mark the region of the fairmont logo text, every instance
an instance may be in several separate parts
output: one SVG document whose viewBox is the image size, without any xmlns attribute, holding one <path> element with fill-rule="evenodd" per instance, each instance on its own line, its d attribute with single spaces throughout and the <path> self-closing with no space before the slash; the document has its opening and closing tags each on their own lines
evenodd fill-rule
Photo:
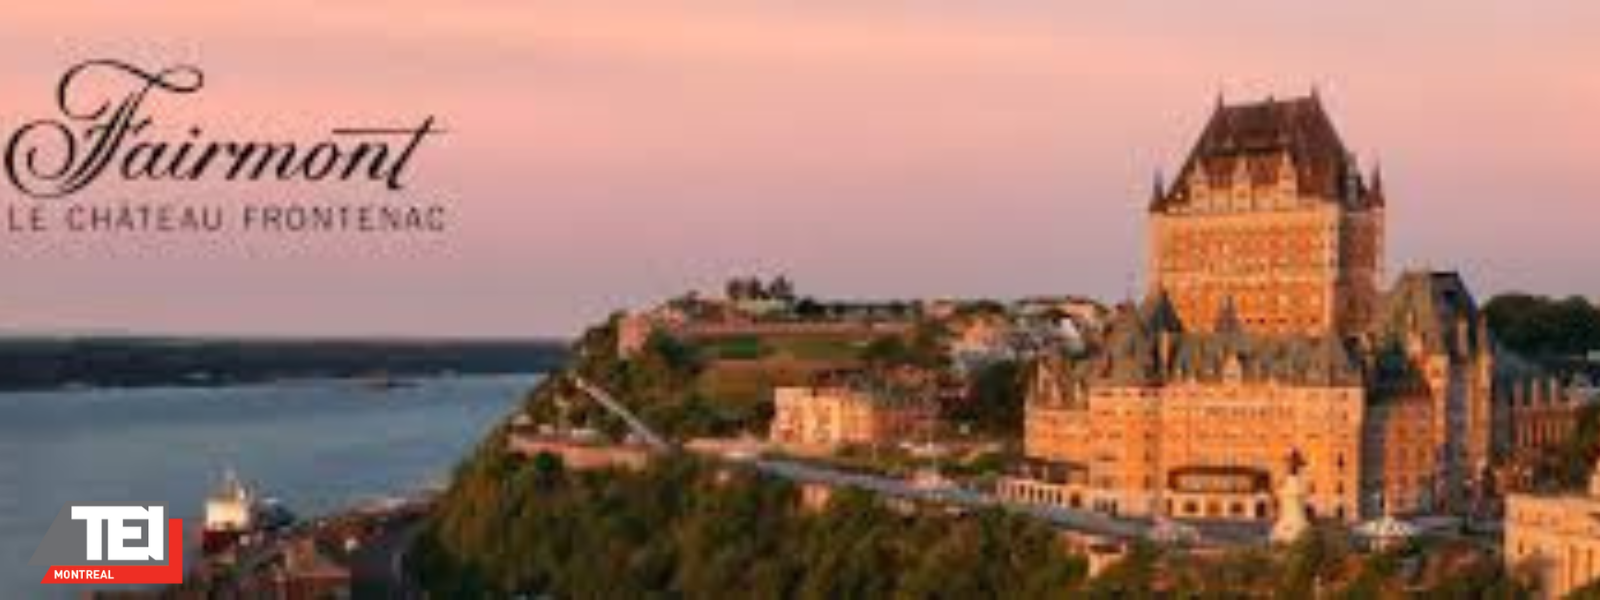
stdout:
<svg viewBox="0 0 1600 600">
<path fill-rule="evenodd" d="M 109 176 L 129 181 L 319 181 L 375 182 L 393 191 L 403 190 L 411 162 L 426 139 L 441 133 L 432 115 L 409 127 L 359 126 L 332 128 L 323 138 L 309 143 L 214 138 L 198 125 L 180 124 L 176 128 L 165 126 L 152 109 L 157 96 L 187 96 L 201 93 L 206 79 L 200 68 L 181 65 L 154 71 L 116 60 L 93 60 L 74 65 L 63 74 L 55 88 L 56 115 L 28 122 L 16 130 L 5 147 L 4 166 L 9 182 L 23 194 L 37 198 L 60 198 L 82 192 Z M 168 132 L 166 137 L 157 137 L 158 130 Z"/>
<path fill-rule="evenodd" d="M 209 79 L 199 67 L 182 65 L 153 68 L 116 60 L 91 60 L 69 66 L 54 83 L 46 109 L 12 121 L 21 125 L 0 133 L 6 184 L 0 184 L 0 233 L 20 236 L 137 234 L 144 235 L 252 233 L 269 234 L 371 234 L 440 233 L 447 229 L 448 204 L 411 188 L 421 154 L 445 132 L 434 115 L 349 119 L 325 118 L 311 128 L 276 115 L 246 117 L 255 129 L 205 122 L 198 116 L 217 114 L 198 105 Z M 336 104 L 343 90 L 320 85 L 315 93 Z M 351 76 L 349 86 L 360 86 L 360 76 Z M 298 105 L 316 99 L 298 96 Z"/>
</svg>

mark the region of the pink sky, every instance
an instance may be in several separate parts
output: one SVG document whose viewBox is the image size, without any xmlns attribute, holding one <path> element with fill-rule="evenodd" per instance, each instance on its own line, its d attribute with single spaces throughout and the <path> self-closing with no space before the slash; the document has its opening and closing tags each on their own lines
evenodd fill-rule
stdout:
<svg viewBox="0 0 1600 600">
<path fill-rule="evenodd" d="M 1556 294 L 1600 294 L 1594 176 L 1600 154 L 1600 4 L 1582 1 L 1540 3 L 1346 2 L 1317 5 L 1230 1 L 1155 7 L 1145 3 L 931 2 L 634 2 L 400 1 L 290 2 L 46 2 L 8 8 L 0 28 L 8 53 L 0 72 L 0 133 L 51 111 L 50 95 L 62 69 L 84 58 L 113 56 L 151 66 L 194 62 L 208 74 L 207 90 L 161 113 L 172 127 L 198 122 L 209 130 L 312 138 L 330 124 L 400 124 L 435 114 L 451 132 L 416 157 L 413 199 L 443 198 L 455 206 L 451 232 L 438 238 L 305 237 L 0 237 L 9 284 L 0 294 L 2 329 L 105 328 L 182 333 L 564 335 L 618 307 L 641 304 L 743 272 L 787 272 L 809 293 L 833 297 L 990 297 L 1072 292 L 1119 300 L 1141 268 L 1143 208 L 1153 170 L 1174 171 L 1220 91 L 1232 100 L 1304 94 L 1315 84 L 1362 163 L 1381 160 L 1390 194 L 1390 267 L 1459 268 L 1481 295 L 1514 287 Z M 156 199 L 193 197 L 193 185 L 99 190 L 98 194 Z M 240 197 L 270 196 L 283 190 L 247 186 Z M 349 197 L 348 187 L 311 195 Z"/>
</svg>

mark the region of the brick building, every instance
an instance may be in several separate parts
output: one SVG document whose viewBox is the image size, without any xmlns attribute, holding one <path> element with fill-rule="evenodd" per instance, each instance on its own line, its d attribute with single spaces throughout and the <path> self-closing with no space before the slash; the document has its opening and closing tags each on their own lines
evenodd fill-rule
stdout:
<svg viewBox="0 0 1600 600">
<path fill-rule="evenodd" d="M 1039 363 L 1031 384 L 1023 444 L 1034 475 L 1006 482 L 1002 493 L 1025 492 L 1042 483 L 1066 505 L 1121 515 L 1269 521 L 1277 514 L 1273 493 L 1289 469 L 1291 454 L 1304 457 L 1307 506 L 1315 514 L 1353 520 L 1358 512 L 1360 441 L 1365 397 L 1359 367 L 1334 338 L 1251 336 L 1234 324 L 1222 323 L 1206 334 L 1183 330 L 1163 295 L 1157 294 L 1136 311 L 1128 307 L 1113 322 L 1107 348 L 1092 360 L 1071 364 L 1056 359 Z"/>
<path fill-rule="evenodd" d="M 1383 254 L 1384 192 L 1376 172 L 1369 182 L 1362 177 L 1317 97 L 1218 107 L 1170 190 L 1157 183 L 1149 212 L 1150 290 L 1168 293 L 1180 319 L 1194 331 L 1207 331 L 1224 303 L 1231 303 L 1247 332 L 1308 334 L 1349 333 L 1362 328 L 1376 307 Z"/>
<path fill-rule="evenodd" d="M 937 405 L 932 396 L 887 389 L 842 384 L 836 385 L 779 387 L 774 389 L 774 415 L 770 429 L 770 441 L 791 450 L 806 451 L 830 451 L 846 445 L 890 444 L 920 439 L 929 434 L 937 416 Z"/>
<path fill-rule="evenodd" d="M 1372 416 L 1368 438 L 1376 443 L 1367 446 L 1367 509 L 1377 511 L 1379 500 L 1392 512 L 1466 512 L 1482 506 L 1492 465 L 1504 441 L 1497 433 L 1507 415 L 1495 409 L 1494 394 L 1500 369 L 1485 315 L 1480 311 L 1461 278 L 1453 272 L 1404 272 L 1385 296 L 1374 321 L 1357 343 L 1365 362 Z"/>
<path fill-rule="evenodd" d="M 1301 458 L 1306 505 L 1314 517 L 1350 522 L 1378 512 L 1468 511 L 1487 490 L 1485 477 L 1497 450 L 1504 445 L 1505 416 L 1493 399 L 1500 368 L 1484 317 L 1458 274 L 1446 272 L 1405 272 L 1388 291 L 1381 291 L 1385 197 L 1378 173 L 1363 177 L 1316 96 L 1292 100 L 1218 106 L 1171 188 L 1158 182 L 1149 210 L 1150 286 L 1142 303 L 1120 307 L 1098 347 L 1086 361 L 1046 360 L 1037 364 L 1029 391 L 1024 447 L 1027 459 L 1018 474 L 1001 482 L 1001 495 L 1020 501 L 1053 503 L 1124 515 L 1271 522 L 1292 455 Z"/>
<path fill-rule="evenodd" d="M 1588 493 L 1555 495 L 1513 494 L 1508 496 L 1505 524 L 1504 555 L 1508 569 L 1529 568 L 1536 576 L 1542 598 L 1561 598 L 1573 590 L 1600 578 L 1600 521 L 1594 517 L 1600 513 L 1600 468 L 1592 474 Z"/>
</svg>

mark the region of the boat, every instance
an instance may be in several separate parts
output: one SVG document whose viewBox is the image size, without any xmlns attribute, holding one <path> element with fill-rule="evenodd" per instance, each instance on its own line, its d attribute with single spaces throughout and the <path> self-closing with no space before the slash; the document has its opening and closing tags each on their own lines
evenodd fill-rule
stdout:
<svg viewBox="0 0 1600 600">
<path fill-rule="evenodd" d="M 233 469 L 227 469 L 217 488 L 205 499 L 204 525 L 202 532 L 202 551 L 208 555 L 220 553 L 238 545 L 241 539 L 255 528 L 256 503 L 253 492 L 240 481 Z"/>
<path fill-rule="evenodd" d="M 275 498 L 258 499 L 256 492 L 241 481 L 232 469 L 226 469 L 218 486 L 206 499 L 204 521 L 202 532 L 202 550 L 207 556 L 227 551 L 245 542 L 254 534 L 280 531 L 294 524 L 295 516 L 282 502 Z"/>
</svg>

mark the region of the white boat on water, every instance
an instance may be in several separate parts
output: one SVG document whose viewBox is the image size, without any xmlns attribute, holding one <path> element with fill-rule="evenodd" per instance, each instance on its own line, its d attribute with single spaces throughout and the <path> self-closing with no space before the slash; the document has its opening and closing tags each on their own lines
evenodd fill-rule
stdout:
<svg viewBox="0 0 1600 600">
<path fill-rule="evenodd" d="M 202 532 L 202 550 L 208 554 L 224 551 L 236 545 L 247 536 L 257 532 L 282 528 L 292 523 L 294 519 L 293 514 L 275 498 L 258 498 L 256 492 L 241 481 L 232 469 L 226 469 L 217 487 L 205 500 L 204 522 Z"/>
<path fill-rule="evenodd" d="M 223 477 L 218 486 L 205 500 L 204 526 L 202 532 L 202 549 L 208 554 L 222 551 L 233 546 L 245 535 L 255 528 L 256 503 L 253 492 L 240 481 L 232 468 L 224 471 Z"/>
</svg>

